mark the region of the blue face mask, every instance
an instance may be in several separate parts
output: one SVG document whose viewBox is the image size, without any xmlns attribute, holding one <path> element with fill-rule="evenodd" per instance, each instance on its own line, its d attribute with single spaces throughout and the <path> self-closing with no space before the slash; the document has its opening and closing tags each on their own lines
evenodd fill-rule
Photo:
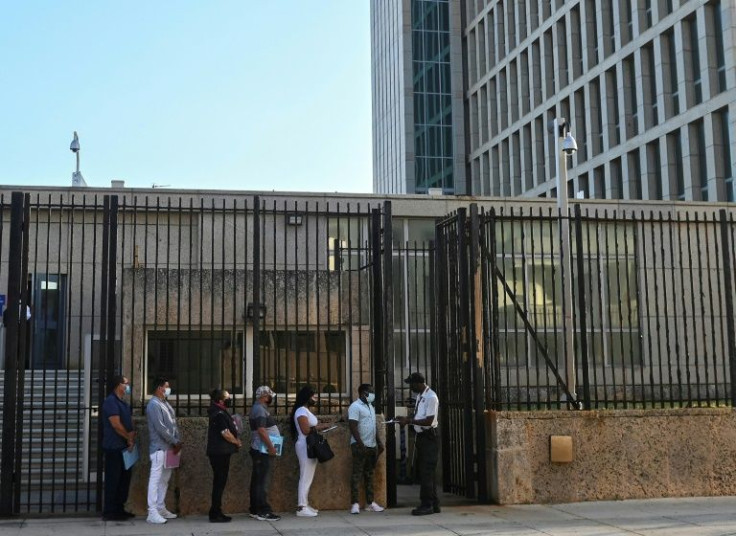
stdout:
<svg viewBox="0 0 736 536">
<path fill-rule="evenodd" d="M 126 395 L 130 395 L 132 391 L 131 388 L 132 387 L 128 384 L 125 385 L 124 394 Z"/>
<path fill-rule="evenodd" d="M 166 397 L 170 396 L 171 392 L 171 388 L 170 387 L 166 387 L 168 388 L 165 388 L 164 395 Z"/>
<path fill-rule="evenodd" d="M 375 400 L 375 393 L 368 393 L 366 397 L 366 400 L 368 404 L 372 404 Z"/>
</svg>

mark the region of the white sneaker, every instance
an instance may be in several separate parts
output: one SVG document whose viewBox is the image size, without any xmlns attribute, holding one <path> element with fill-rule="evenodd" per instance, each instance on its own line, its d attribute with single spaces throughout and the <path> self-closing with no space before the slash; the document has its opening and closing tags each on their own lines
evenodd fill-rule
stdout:
<svg viewBox="0 0 736 536">
<path fill-rule="evenodd" d="M 319 514 L 307 506 L 305 506 L 296 511 L 296 516 L 299 517 L 315 517 Z"/>
<path fill-rule="evenodd" d="M 385 508 L 379 505 L 375 502 L 373 502 L 368 505 L 367 506 L 365 510 L 368 511 L 376 512 L 380 512 L 384 511 Z"/>
<path fill-rule="evenodd" d="M 165 524 L 167 521 L 167 519 L 163 517 L 160 513 L 156 511 L 152 511 L 151 513 L 150 511 L 146 520 L 148 523 L 155 524 Z"/>
<path fill-rule="evenodd" d="M 159 510 L 159 514 L 164 518 L 168 520 L 169 519 L 175 519 L 177 518 L 177 514 L 175 514 L 169 511 L 165 508 Z"/>
<path fill-rule="evenodd" d="M 316 514 L 320 513 L 319 512 L 319 510 L 315 508 L 310 505 L 308 505 L 305 507 Z"/>
<path fill-rule="evenodd" d="M 353 514 L 359 514 L 360 512 L 360 507 L 359 503 L 353 503 L 351 507 L 350 513 Z"/>
</svg>

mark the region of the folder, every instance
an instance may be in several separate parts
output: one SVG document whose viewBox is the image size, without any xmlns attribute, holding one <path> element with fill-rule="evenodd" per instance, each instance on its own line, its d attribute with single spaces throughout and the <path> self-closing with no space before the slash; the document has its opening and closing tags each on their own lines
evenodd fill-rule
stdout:
<svg viewBox="0 0 736 536">
<path fill-rule="evenodd" d="M 169 449 L 166 451 L 164 463 L 164 468 L 169 469 L 178 468 L 180 465 L 181 450 L 176 454 L 173 449 Z"/>
<path fill-rule="evenodd" d="M 129 470 L 139 459 L 139 450 L 136 442 L 134 445 L 132 451 L 127 448 L 122 451 L 125 470 Z"/>
<path fill-rule="evenodd" d="M 281 456 L 283 447 L 283 436 L 279 436 L 269 435 L 269 437 L 276 451 L 276 456 Z M 260 453 L 268 454 L 268 450 L 266 445 L 262 441 L 260 449 Z"/>
</svg>

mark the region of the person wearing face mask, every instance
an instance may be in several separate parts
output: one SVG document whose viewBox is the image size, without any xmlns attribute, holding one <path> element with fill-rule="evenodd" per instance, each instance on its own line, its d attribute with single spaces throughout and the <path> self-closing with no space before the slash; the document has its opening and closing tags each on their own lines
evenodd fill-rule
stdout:
<svg viewBox="0 0 736 536">
<path fill-rule="evenodd" d="M 275 394 L 270 387 L 265 385 L 257 388 L 255 395 L 255 400 L 249 416 L 249 423 L 252 437 L 250 453 L 252 461 L 252 468 L 250 488 L 250 517 L 262 521 L 278 521 L 281 517 L 274 514 L 267 498 L 267 492 L 271 474 L 271 458 L 278 454 L 269 436 L 280 436 L 276 420 L 271 416 L 267 408 L 272 402 Z M 264 445 L 267 452 L 261 452 Z"/>
<path fill-rule="evenodd" d="M 229 392 L 221 389 L 215 389 L 210 392 L 211 405 L 208 410 L 209 422 L 206 452 L 213 471 L 213 484 L 211 498 L 211 507 L 209 511 L 209 521 L 215 523 L 230 522 L 232 518 L 222 513 L 222 498 L 225 486 L 228 478 L 231 455 L 237 451 L 242 445 L 234 421 L 227 408 L 230 404 L 231 400 Z"/>
<path fill-rule="evenodd" d="M 130 395 L 131 391 L 130 383 L 126 377 L 121 375 L 116 375 L 111 379 L 109 396 L 105 399 L 102 408 L 102 414 L 103 434 L 102 445 L 105 461 L 105 485 L 103 519 L 107 521 L 120 521 L 135 517 L 132 513 L 125 511 L 124 506 L 128 497 L 132 468 L 125 469 L 123 453 L 126 449 L 132 451 L 135 444 L 135 433 L 132 421 L 132 411 L 130 405 L 123 400 L 124 395 Z"/>
<path fill-rule="evenodd" d="M 381 512 L 385 509 L 375 502 L 373 489 L 374 471 L 378 458 L 384 449 L 379 437 L 376 422 L 376 414 L 373 405 L 375 394 L 373 387 L 369 384 L 361 384 L 358 389 L 359 398 L 351 404 L 348 410 L 348 417 L 351 436 L 352 465 L 351 486 L 351 514 L 359 514 L 360 510 L 359 497 L 359 486 L 362 480 L 364 485 L 367 511 Z"/>
<path fill-rule="evenodd" d="M 291 421 L 292 433 L 297 439 L 295 447 L 300 467 L 300 475 L 298 487 L 298 507 L 296 515 L 300 517 L 314 517 L 318 516 L 318 511 L 309 505 L 308 496 L 318 462 L 316 458 L 308 458 L 306 437 L 312 429 L 319 431 L 324 430 L 330 424 L 319 423 L 317 417 L 309 410 L 309 406 L 316 406 L 317 400 L 315 391 L 308 385 L 302 388 L 297 394 L 295 403 L 291 413 Z"/>
<path fill-rule="evenodd" d="M 415 405 L 414 417 L 401 417 L 396 420 L 401 425 L 412 425 L 416 434 L 415 446 L 416 460 L 415 467 L 420 483 L 420 506 L 412 510 L 412 515 L 427 515 L 440 512 L 439 501 L 437 497 L 435 483 L 435 475 L 439 452 L 438 421 L 439 400 L 435 392 L 426 385 L 425 379 L 421 373 L 414 372 L 403 381 L 409 385 L 412 392 L 418 395 Z"/>
<path fill-rule="evenodd" d="M 148 513 L 147 522 L 155 524 L 164 524 L 170 519 L 174 519 L 178 516 L 165 508 L 165 499 L 169 481 L 173 470 L 165 467 L 166 451 L 172 449 L 176 455 L 182 449 L 182 444 L 174 410 L 166 399 L 171 393 L 171 388 L 167 379 L 158 377 L 153 382 L 153 395 L 146 408 L 149 434 L 149 450 L 151 465 L 148 487 Z"/>
</svg>

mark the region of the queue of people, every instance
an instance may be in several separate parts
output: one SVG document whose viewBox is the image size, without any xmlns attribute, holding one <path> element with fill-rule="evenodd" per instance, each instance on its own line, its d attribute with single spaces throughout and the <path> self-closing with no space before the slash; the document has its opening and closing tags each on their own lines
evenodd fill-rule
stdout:
<svg viewBox="0 0 736 536">
<path fill-rule="evenodd" d="M 134 514 L 125 510 L 133 465 L 138 457 L 131 407 L 123 397 L 131 392 L 128 377 L 118 375 L 111 379 L 109 395 L 102 406 L 103 448 L 105 459 L 105 486 L 103 520 L 118 521 L 133 518 Z M 177 468 L 183 445 L 174 410 L 167 400 L 172 390 L 167 378 L 156 378 L 152 385 L 152 396 L 145 410 L 149 434 L 149 457 L 151 465 L 148 484 L 148 523 L 163 524 L 178 516 L 166 508 L 165 499 L 173 469 Z M 365 511 L 380 512 L 385 509 L 375 501 L 373 486 L 375 466 L 384 449 L 377 427 L 374 390 L 371 384 L 360 384 L 357 398 L 349 407 L 348 414 L 352 460 L 350 514 L 360 514 L 360 486 L 365 490 Z M 262 521 L 277 521 L 281 518 L 273 512 L 268 500 L 273 458 L 280 454 L 283 440 L 276 421 L 268 409 L 276 395 L 269 386 L 261 386 L 256 391 L 248 421 L 251 433 L 250 454 L 252 465 L 250 488 L 250 517 Z M 405 381 L 417 396 L 414 416 L 395 419 L 397 424 L 412 426 L 416 434 L 416 471 L 421 485 L 419 506 L 412 511 L 412 515 L 424 515 L 441 512 L 434 481 L 439 448 L 437 432 L 439 400 L 420 373 L 412 373 Z M 213 477 L 209 514 L 209 520 L 214 523 L 226 523 L 233 519 L 222 511 L 222 498 L 228 479 L 231 456 L 242 448 L 241 433 L 229 409 L 231 398 L 227 390 L 216 388 L 210 394 L 209 420 L 205 452 L 211 465 Z M 318 462 L 308 451 L 308 438 L 313 431 L 321 432 L 331 425 L 320 421 L 310 409 L 318 403 L 316 392 L 308 385 L 297 393 L 289 422 L 299 464 L 296 517 L 316 517 L 320 512 L 309 503 L 309 494 Z"/>
</svg>

